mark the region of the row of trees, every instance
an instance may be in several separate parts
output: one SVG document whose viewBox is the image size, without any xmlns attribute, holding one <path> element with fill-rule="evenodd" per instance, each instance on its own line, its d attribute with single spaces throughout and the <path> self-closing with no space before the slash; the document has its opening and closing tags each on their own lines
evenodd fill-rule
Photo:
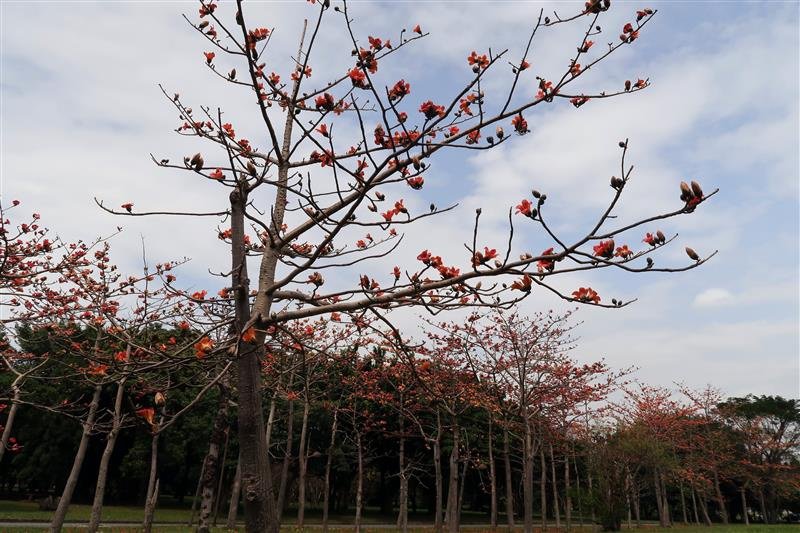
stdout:
<svg viewBox="0 0 800 533">
<path fill-rule="evenodd" d="M 308 502 L 322 499 L 323 514 L 353 502 L 357 530 L 377 471 L 397 482 L 398 528 L 407 528 L 409 510 L 428 492 L 437 530 L 457 531 L 465 503 L 488 498 L 492 523 L 499 521 L 501 501 L 508 521 L 519 520 L 532 531 L 535 511 L 572 524 L 575 505 L 582 520 L 591 512 L 609 527 L 619 527 L 620 500 L 640 517 L 642 502 L 654 496 L 662 523 L 669 520 L 671 498 L 688 491 L 704 518 L 713 500 L 721 517 L 728 517 L 723 491 L 739 479 L 727 465 L 751 463 L 741 497 L 757 497 L 765 518 L 775 519 L 781 496 L 795 480 L 796 419 L 787 425 L 768 458 L 756 442 L 776 435 L 758 408 L 750 419 L 723 414 L 718 401 L 653 404 L 650 389 L 632 389 L 625 371 L 612 371 L 603 363 L 579 364 L 572 358 L 569 315 L 518 316 L 514 305 L 533 293 L 546 292 L 576 304 L 615 308 L 631 304 L 584 287 L 564 287 L 558 278 L 608 269 L 632 274 L 691 270 L 708 260 L 687 246 L 688 264 L 657 266 L 653 256 L 674 241 L 655 226 L 696 211 L 711 196 L 695 181 L 677 186 L 675 208 L 624 221 L 617 209 L 632 174 L 626 140 L 619 140 L 620 168 L 610 180 L 609 203 L 585 229 L 570 236 L 555 233 L 560 212 L 550 213 L 547 195 L 534 189 L 508 210 L 508 237 L 503 247 L 486 241 L 478 208 L 461 256 L 444 259 L 428 245 L 410 262 L 380 275 L 371 267 L 402 256 L 402 229 L 456 207 L 413 210 L 404 195 L 420 193 L 439 153 L 464 154 L 496 148 L 530 133 L 526 115 L 563 101 L 577 109 L 592 101 L 638 93 L 649 86 L 648 79 L 620 80 L 617 88 L 575 89 L 586 73 L 638 39 L 656 12 L 639 9 L 605 47 L 594 43 L 605 34 L 600 20 L 610 8 L 609 0 L 592 0 L 570 17 L 540 15 L 514 58 L 508 50 L 465 53 L 465 73 L 448 94 L 418 95 L 416 84 L 388 77 L 383 66 L 427 34 L 419 24 L 390 36 L 361 35 L 347 3 L 314 2 L 287 71 L 267 53 L 274 29 L 253 23 L 241 0 L 223 6 L 200 0 L 198 15 L 185 18 L 207 46 L 200 59 L 212 76 L 242 92 L 253 105 L 261 132 L 254 142 L 235 132 L 245 130 L 219 106 L 189 106 L 179 94 L 164 93 L 181 118 L 175 132 L 209 149 L 179 159 L 152 156 L 156 166 L 182 172 L 220 192 L 218 211 L 140 211 L 130 200 L 113 209 L 98 199 L 100 207 L 118 216 L 214 216 L 224 224 L 215 236 L 230 248 L 230 270 L 220 273 L 222 289 L 185 290 L 175 277 L 183 261 L 144 263 L 140 274 L 121 273 L 112 263 L 108 238 L 70 244 L 48 236 L 35 215 L 29 223 L 11 222 L 14 206 L 1 206 L 0 293 L 6 334 L 3 354 L 4 414 L 3 465 L 23 476 L 31 450 L 47 450 L 49 439 L 33 431 L 25 440 L 13 434 L 25 418 L 61 419 L 46 430 L 78 424 L 79 444 L 66 479 L 56 469 L 46 478 L 62 488 L 51 529 L 60 529 L 98 436 L 103 443 L 93 480 L 91 530 L 98 529 L 111 467 L 138 464 L 113 461 L 121 438 L 149 462 L 143 488 L 145 530 L 150 528 L 160 492 L 185 493 L 194 454 L 181 446 L 208 437 L 197 488 L 199 527 L 206 531 L 230 484 L 231 517 L 241 499 L 248 531 L 277 533 L 288 502 L 297 501 L 297 521 L 303 523 Z M 564 52 L 565 71 L 549 77 L 530 65 L 535 43 L 553 27 L 581 25 L 574 47 Z M 316 86 L 310 86 L 318 37 L 333 17 L 345 31 L 341 66 Z M 425 340 L 413 339 L 392 321 L 397 308 L 413 308 L 430 317 Z M 718 460 L 692 462 L 723 430 L 741 436 L 742 447 L 713 447 Z M 521 248 L 514 240 L 519 220 L 546 243 L 538 254 Z M 626 435 L 646 431 L 653 448 L 639 457 L 625 450 Z M 225 484 L 224 464 L 236 458 L 234 482 Z M 462 313 L 457 322 L 439 321 L 446 310 Z M 631 398 L 616 405 L 609 398 L 624 390 Z M 251 281 L 248 268 L 257 260 L 259 274 Z M 508 90 L 491 94 L 485 87 L 504 85 Z"/>
</svg>

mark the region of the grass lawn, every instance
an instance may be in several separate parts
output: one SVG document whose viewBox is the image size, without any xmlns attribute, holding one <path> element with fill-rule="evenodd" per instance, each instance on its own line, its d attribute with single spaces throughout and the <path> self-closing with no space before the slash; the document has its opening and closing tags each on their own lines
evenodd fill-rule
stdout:
<svg viewBox="0 0 800 533">
<path fill-rule="evenodd" d="M 38 532 L 46 529 L 46 524 L 51 518 L 52 512 L 39 510 L 36 502 L 0 500 L 0 522 L 6 522 L 0 528 L 0 532 L 8 531 L 13 533 Z M 716 525 L 711 528 L 700 526 L 678 526 L 665 530 L 677 533 L 709 533 L 709 528 L 715 533 L 800 533 L 800 525 L 776 525 L 768 526 L 758 524 L 750 526 L 734 525 L 726 526 Z M 156 510 L 154 522 L 162 524 L 152 529 L 171 533 L 190 532 L 194 530 L 185 525 L 191 515 L 188 508 L 162 507 Z M 103 509 L 103 522 L 140 523 L 144 510 L 140 507 L 108 506 Z M 367 514 L 364 520 L 365 526 L 361 529 L 365 533 L 384 533 L 394 530 L 386 528 L 370 528 L 368 524 L 384 524 L 394 522 L 390 518 L 381 516 L 375 512 Z M 480 524 L 484 516 L 465 512 L 464 530 L 473 533 L 489 533 L 491 529 Z M 70 506 L 66 522 L 88 522 L 91 509 L 89 505 L 75 504 Z M 335 533 L 343 533 L 353 531 L 352 526 L 347 525 L 352 518 L 348 516 L 332 518 L 330 532 Z M 138 531 L 138 527 L 119 527 L 102 528 L 102 531 L 118 533 L 130 533 Z M 301 530 L 291 525 L 294 515 L 287 515 L 286 524 L 281 530 L 290 533 L 301 533 Z M 42 527 L 14 527 L 9 522 L 42 522 Z M 409 527 L 409 533 L 432 533 L 432 527 Z M 320 520 L 313 511 L 308 518 L 308 523 L 315 524 Z M 648 524 L 643 528 L 653 533 L 660 528 Z M 84 532 L 84 528 L 64 528 L 68 532 Z M 305 529 L 310 532 L 319 532 L 321 528 L 313 526 Z M 219 522 L 225 522 L 225 513 L 221 513 Z M 509 530 L 504 526 L 497 529 L 501 533 Z M 225 528 L 216 528 L 215 531 L 224 532 Z M 522 531 L 519 527 L 514 531 Z M 243 532 L 243 526 L 238 529 Z"/>
</svg>

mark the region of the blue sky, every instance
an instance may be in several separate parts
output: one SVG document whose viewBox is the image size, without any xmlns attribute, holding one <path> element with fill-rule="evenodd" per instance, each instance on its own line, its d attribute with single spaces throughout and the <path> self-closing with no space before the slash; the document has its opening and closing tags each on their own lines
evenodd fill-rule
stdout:
<svg viewBox="0 0 800 533">
<path fill-rule="evenodd" d="M 667 386 L 679 380 L 696 387 L 711 382 L 731 394 L 759 393 L 800 394 L 798 203 L 798 103 L 799 99 L 798 2 L 665 2 L 648 4 L 616 1 L 601 23 L 605 31 L 598 43 L 611 41 L 639 7 L 654 7 L 660 11 L 635 45 L 623 50 L 582 81 L 587 89 L 612 90 L 627 78 L 649 77 L 654 85 L 637 95 L 590 103 L 577 111 L 564 101 L 525 115 L 533 132 L 495 150 L 465 157 L 450 155 L 434 163 L 422 192 L 398 191 L 413 209 L 459 202 L 459 209 L 410 231 L 397 256 L 365 270 L 384 279 L 393 264 L 409 265 L 422 248 L 432 248 L 452 262 L 466 263 L 461 243 L 471 239 L 471 221 L 476 206 L 483 209 L 485 243 L 499 248 L 504 241 L 506 210 L 535 187 L 547 192 L 553 224 L 568 235 L 580 232 L 609 198 L 608 178 L 618 170 L 617 140 L 629 136 L 635 172 L 619 214 L 633 217 L 676 206 L 679 180 L 693 179 L 722 192 L 694 215 L 665 223 L 661 230 L 680 233 L 680 242 L 657 257 L 659 264 L 683 264 L 683 246 L 690 245 L 704 255 L 718 248 L 720 254 L 702 268 L 685 274 L 628 276 L 602 273 L 556 281 L 564 290 L 589 283 L 606 297 L 640 298 L 637 304 L 616 312 L 582 308 L 578 359 L 605 357 L 612 366 L 636 365 L 641 380 Z M 143 209 L 189 207 L 217 211 L 226 199 L 219 189 L 152 166 L 148 153 L 177 159 L 202 147 L 171 134 L 177 116 L 155 84 L 180 93 L 190 105 L 223 105 L 239 131 L 263 146 L 263 135 L 244 94 L 223 85 L 204 68 L 202 53 L 207 47 L 179 15 L 196 16 L 195 2 L 3 2 L 2 8 L 2 190 L 4 203 L 17 197 L 65 239 L 90 239 L 123 224 L 125 231 L 114 242 L 116 260 L 126 269 L 138 269 L 142 236 L 153 261 L 187 256 L 193 259 L 183 270 L 182 282 L 214 290 L 219 283 L 206 270 L 224 270 L 227 250 L 215 239 L 216 220 L 114 219 L 93 205 L 93 195 L 115 206 L 130 200 Z M 381 66 L 380 78 L 388 84 L 401 77 L 411 82 L 415 106 L 423 99 L 446 100 L 471 74 L 465 61 L 470 52 L 506 49 L 517 60 L 538 11 L 572 13 L 580 4 L 561 2 L 351 2 L 350 7 L 360 39 L 372 34 L 395 40 L 400 28 L 419 24 L 432 35 Z M 249 2 L 252 22 L 275 28 L 268 68 L 284 75 L 304 17 L 314 16 L 307 2 Z M 563 71 L 583 30 L 583 23 L 536 36 L 531 69 L 519 91 L 535 94 L 534 74 L 554 78 Z M 327 80 L 351 62 L 340 22 L 331 16 L 312 63 L 315 81 Z M 519 227 L 514 250 L 538 251 L 549 244 L 531 225 Z M 563 308 L 563 302 L 536 293 L 523 304 L 525 309 Z M 509 73 L 502 70 L 485 84 L 490 99 L 508 85 Z M 397 319 L 412 331 L 419 320 L 406 314 Z M 332 282 L 352 285 L 359 273 L 351 272 Z"/>
</svg>

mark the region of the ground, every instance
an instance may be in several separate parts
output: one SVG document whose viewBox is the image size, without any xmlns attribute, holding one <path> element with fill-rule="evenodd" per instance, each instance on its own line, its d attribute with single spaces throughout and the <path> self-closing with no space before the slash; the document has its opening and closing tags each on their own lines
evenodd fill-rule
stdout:
<svg viewBox="0 0 800 533">
<path fill-rule="evenodd" d="M 52 513 L 48 511 L 40 511 L 36 502 L 0 501 L 0 532 L 20 533 L 45 531 Z M 110 525 L 101 528 L 102 531 L 112 533 L 132 533 L 140 530 L 140 523 L 143 511 L 141 507 L 113 506 L 105 506 L 103 512 L 103 522 Z M 174 533 L 190 532 L 195 530 L 186 526 L 191 512 L 184 508 L 161 508 L 156 510 L 154 531 Z M 780 525 L 768 526 L 758 524 L 750 526 L 736 525 L 724 526 L 716 524 L 713 528 L 713 533 L 800 533 L 800 525 Z M 88 522 L 91 506 L 76 504 L 70 506 L 67 518 L 67 524 L 75 524 L 75 527 L 65 527 L 64 532 L 78 532 L 85 531 L 85 525 L 79 526 L 80 522 Z M 381 518 L 377 516 L 365 519 L 366 525 L 362 529 L 362 533 L 383 533 L 394 530 L 395 526 L 385 523 L 368 523 Z M 709 528 L 701 526 L 677 526 L 668 530 L 677 533 L 709 533 Z M 483 533 L 492 531 L 487 525 L 473 523 L 464 525 L 462 529 L 475 533 Z M 352 526 L 344 525 L 340 522 L 330 528 L 331 533 L 343 533 L 353 531 Z M 316 519 L 312 516 L 305 530 L 311 532 L 319 532 L 320 528 Z M 432 533 L 432 528 L 428 526 L 410 527 L 409 533 Z M 282 530 L 288 533 L 300 533 L 299 529 L 288 523 Z M 649 533 L 655 533 L 662 529 L 650 524 L 645 526 Z M 497 532 L 509 531 L 504 527 L 498 527 Z M 217 528 L 213 531 L 224 532 L 226 528 Z M 219 523 L 225 522 L 225 517 L 220 517 Z M 240 524 L 239 530 L 244 531 Z"/>
</svg>

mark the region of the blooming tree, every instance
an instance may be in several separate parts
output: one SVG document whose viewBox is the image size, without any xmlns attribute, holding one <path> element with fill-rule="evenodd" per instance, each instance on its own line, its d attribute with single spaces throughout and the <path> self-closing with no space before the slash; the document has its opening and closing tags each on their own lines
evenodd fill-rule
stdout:
<svg viewBox="0 0 800 533">
<path fill-rule="evenodd" d="M 177 162 L 153 156 L 155 163 L 217 184 L 226 197 L 216 212 L 195 213 L 181 208 L 166 213 L 141 210 L 130 201 L 108 211 L 126 216 L 183 215 L 226 217 L 231 227 L 219 234 L 231 248 L 230 301 L 235 317 L 226 351 L 236 366 L 243 491 L 248 531 L 276 531 L 278 522 L 271 477 L 267 476 L 267 454 L 261 400 L 261 364 L 270 328 L 308 317 L 329 316 L 332 321 L 354 321 L 383 316 L 388 309 L 418 305 L 433 313 L 468 306 L 506 306 L 541 288 L 570 301 L 611 308 L 631 303 L 605 299 L 590 287 L 561 288 L 552 280 L 560 274 L 610 268 L 632 272 L 689 270 L 708 260 L 687 247 L 691 263 L 674 267 L 655 267 L 652 253 L 673 240 L 651 226 L 657 221 L 693 212 L 707 197 L 698 183 L 681 183 L 681 200 L 673 210 L 621 223 L 613 212 L 633 172 L 626 162 L 628 141 L 620 141 L 621 163 L 619 176 L 612 177 L 609 204 L 580 238 L 568 240 L 556 234 L 548 221 L 545 194 L 535 191 L 509 211 L 508 242 L 504 245 L 482 242 L 478 209 L 463 257 L 442 258 L 435 250 L 422 250 L 415 264 L 395 266 L 385 279 L 376 279 L 358 270 L 363 263 L 390 256 L 400 245 L 404 226 L 420 223 L 455 206 L 421 212 L 410 209 L 404 201 L 409 194 L 423 194 L 432 161 L 447 152 L 466 153 L 492 149 L 529 133 L 527 118 L 541 108 L 564 102 L 579 108 L 593 101 L 636 93 L 649 87 L 648 79 L 620 80 L 618 87 L 574 92 L 574 82 L 616 52 L 635 43 L 656 12 L 650 9 L 638 10 L 606 47 L 595 43 L 605 32 L 598 24 L 610 7 L 610 0 L 589 0 L 584 8 L 568 17 L 541 13 L 520 51 L 465 52 L 465 82 L 446 97 L 417 94 L 413 80 L 386 79 L 380 66 L 428 35 L 419 23 L 392 36 L 362 35 L 355 27 L 352 9 L 347 2 L 309 1 L 314 18 L 305 24 L 290 72 L 282 72 L 267 51 L 274 35 L 266 21 L 253 22 L 241 0 L 229 6 L 201 0 L 197 17 L 186 19 L 205 41 L 206 49 L 198 56 L 213 77 L 243 90 L 261 124 L 259 141 L 238 136 L 239 125 L 227 119 L 221 106 L 192 109 L 178 93 L 168 98 L 181 117 L 176 133 L 206 142 L 206 149 Z M 563 51 L 566 67 L 558 77 L 536 76 L 531 52 L 550 28 L 565 24 L 583 25 L 585 30 L 572 49 Z M 314 83 L 313 64 L 320 36 L 330 21 L 342 25 L 349 40 L 337 77 Z M 539 254 L 513 249 L 514 221 L 512 210 L 526 223 L 538 226 L 553 244 Z M 485 90 L 485 76 L 507 67 L 507 91 L 494 93 Z M 260 261 L 257 277 L 251 282 L 246 259 L 252 256 Z M 326 280 L 335 277 L 353 282 L 327 289 Z M 634 231 L 646 228 L 645 247 L 633 245 L 643 238 Z M 256 199 L 268 202 L 266 212 L 255 208 Z M 356 132 L 347 139 L 338 132 Z"/>
</svg>

